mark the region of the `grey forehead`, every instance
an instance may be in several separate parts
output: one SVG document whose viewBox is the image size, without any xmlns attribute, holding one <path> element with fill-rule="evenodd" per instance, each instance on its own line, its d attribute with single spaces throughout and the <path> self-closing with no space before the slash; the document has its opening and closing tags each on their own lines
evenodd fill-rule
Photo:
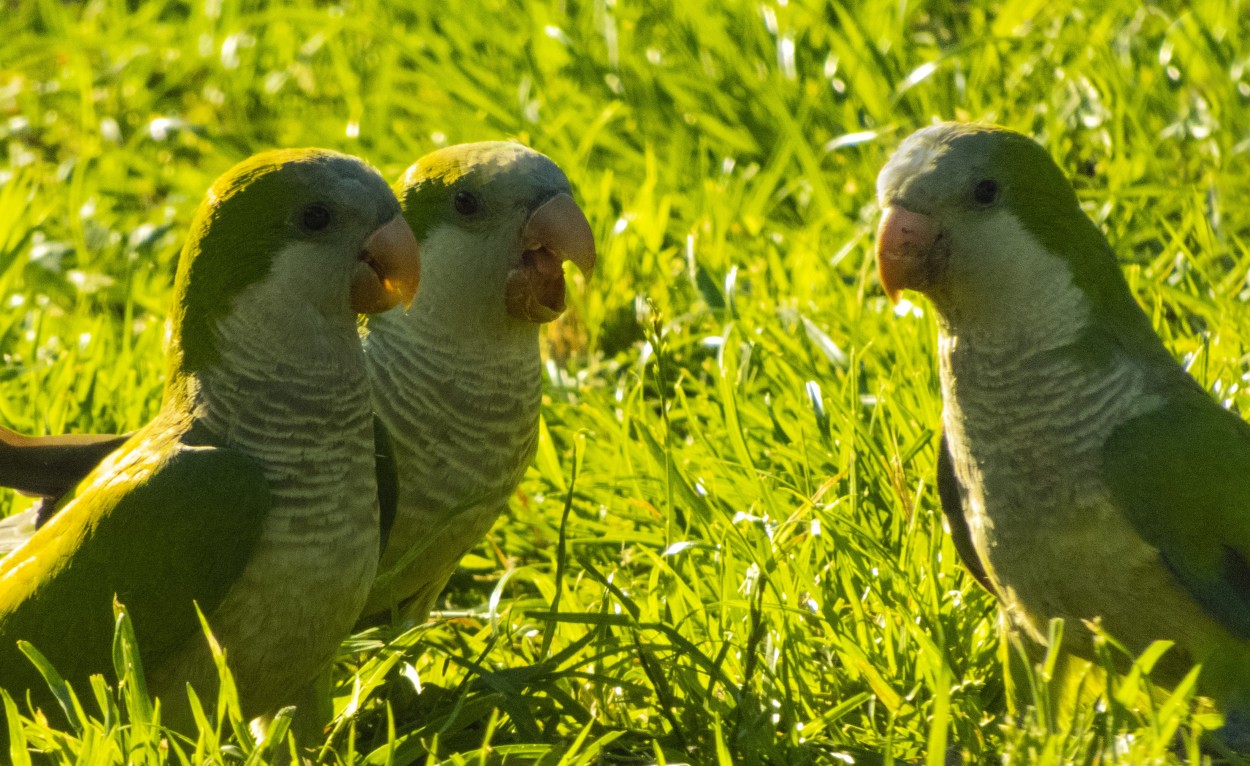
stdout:
<svg viewBox="0 0 1250 766">
<path fill-rule="evenodd" d="M 323 156 L 311 161 L 298 163 L 295 170 L 315 193 L 323 195 L 336 205 L 360 210 L 365 217 L 379 223 L 387 221 L 400 213 L 399 203 L 386 181 L 377 171 L 362 161 L 348 156 Z"/>
<path fill-rule="evenodd" d="M 464 146 L 464 158 L 473 168 L 470 176 L 475 184 L 485 187 L 492 186 L 497 179 L 509 182 L 518 178 L 525 178 L 531 186 L 546 190 L 563 191 L 570 189 L 570 182 L 559 166 L 546 156 L 534 150 L 514 142 L 482 142 Z"/>
<path fill-rule="evenodd" d="M 991 145 L 985 134 L 973 132 L 956 132 L 946 125 L 938 125 L 914 133 L 901 144 L 880 172 L 877 181 L 878 200 L 881 205 L 904 203 L 911 209 L 934 204 L 956 192 L 966 189 L 989 172 Z"/>
</svg>

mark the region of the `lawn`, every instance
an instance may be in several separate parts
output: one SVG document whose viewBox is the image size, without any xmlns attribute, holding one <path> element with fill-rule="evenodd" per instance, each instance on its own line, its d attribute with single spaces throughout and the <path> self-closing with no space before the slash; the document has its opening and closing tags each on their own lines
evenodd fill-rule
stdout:
<svg viewBox="0 0 1250 766">
<path fill-rule="evenodd" d="M 321 757 L 353 764 L 677 764 L 984 763 L 1199 762 L 1194 733 L 1213 724 L 1192 694 L 1142 696 L 1135 676 L 1067 719 L 1042 703 L 1018 714 L 1009 708 L 1005 668 L 1013 647 L 1001 641 L 994 603 L 960 568 L 932 488 L 939 411 L 933 316 L 920 296 L 893 307 L 878 285 L 872 253 L 875 173 L 911 130 L 939 119 L 991 120 L 1036 136 L 1073 178 L 1083 205 L 1116 247 L 1132 286 L 1171 349 L 1228 407 L 1248 407 L 1250 263 L 1250 13 L 1237 3 L 1041 2 L 827 3 L 798 0 L 403 3 L 368 0 L 345 3 L 3 0 L 0 24 L 0 423 L 30 433 L 131 430 L 155 413 L 163 384 L 162 332 L 181 235 L 210 180 L 249 153 L 277 146 L 322 145 L 367 157 L 390 179 L 432 148 L 462 141 L 514 138 L 549 155 L 567 171 L 597 236 L 600 263 L 591 281 L 570 291 L 571 310 L 545 333 L 544 427 L 538 456 L 506 516 L 464 562 L 428 625 L 374 629 L 344 643 L 335 679 L 338 716 Z M 162 747 L 133 697 L 114 702 L 103 687 L 76 690 L 91 720 L 63 734 L 26 719 L 25 734 L 57 763 L 266 761 L 271 755 L 222 731 Z M 25 509 L 30 501 L 4 492 L 0 515 Z"/>
</svg>

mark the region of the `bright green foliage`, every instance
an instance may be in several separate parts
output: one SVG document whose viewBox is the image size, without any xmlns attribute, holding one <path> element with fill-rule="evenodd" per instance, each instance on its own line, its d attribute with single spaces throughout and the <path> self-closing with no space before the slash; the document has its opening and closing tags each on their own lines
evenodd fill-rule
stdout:
<svg viewBox="0 0 1250 766">
<path fill-rule="evenodd" d="M 179 239 L 204 188 L 231 163 L 269 146 L 325 145 L 368 157 L 390 179 L 440 143 L 519 137 L 566 170 L 599 238 L 600 260 L 588 294 L 571 288 L 572 313 L 550 329 L 550 393 L 540 454 L 513 510 L 469 559 L 440 606 L 452 617 L 399 636 L 384 628 L 346 644 L 336 700 L 343 711 L 326 753 L 359 763 L 511 763 L 676 762 L 806 763 L 839 751 L 870 754 L 860 762 L 941 761 L 948 744 L 979 764 L 1007 754 L 1025 763 L 1172 760 L 1175 727 L 1191 724 L 1191 686 L 1165 702 L 1143 702 L 1139 676 L 1069 726 L 1043 711 L 1009 725 L 993 603 L 960 569 L 932 490 L 939 407 L 932 317 L 906 305 L 894 311 L 873 276 L 873 178 L 901 138 L 934 118 L 994 120 L 1037 137 L 1076 184 L 1078 199 L 1123 257 L 1128 282 L 1172 352 L 1225 401 L 1246 407 L 1249 198 L 1250 22 L 1234 3 L 1040 2 L 923 4 L 778 2 L 460 3 L 452 14 L 436 3 L 179 2 L 63 4 L 30 0 L 0 12 L 0 345 L 0 421 L 30 432 L 117 431 L 144 424 L 156 410 L 163 378 L 160 343 Z M 62 738 L 62 763 L 86 746 L 86 735 Z"/>
</svg>

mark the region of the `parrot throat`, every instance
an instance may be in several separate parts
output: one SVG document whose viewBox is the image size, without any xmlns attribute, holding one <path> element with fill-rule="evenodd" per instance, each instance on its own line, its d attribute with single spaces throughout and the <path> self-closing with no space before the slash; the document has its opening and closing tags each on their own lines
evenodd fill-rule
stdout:
<svg viewBox="0 0 1250 766">
<path fill-rule="evenodd" d="M 1148 392 L 1145 374 L 1134 362 L 1120 355 L 1097 365 L 1072 345 L 1040 348 L 979 347 L 974 341 L 942 332 L 939 337 L 940 376 L 944 402 L 943 424 L 973 543 L 1013 622 L 1040 643 L 1045 643 L 1048 619 L 1053 616 L 1086 617 L 1079 598 L 1062 594 L 1072 580 L 1093 581 L 1099 578 L 1083 548 L 1067 546 L 1069 541 L 1106 536 L 1124 524 L 1114 511 L 1102 478 L 1102 447 L 1117 425 L 1159 405 L 1160 400 Z M 1023 550 L 1036 552 L 1027 559 L 1011 553 Z"/>
<path fill-rule="evenodd" d="M 485 535 L 514 492 L 536 450 L 542 383 L 538 325 L 515 323 L 515 332 L 487 343 L 461 337 L 439 317 L 412 312 L 393 311 L 371 319 L 366 344 L 366 357 L 375 400 L 375 411 L 389 431 L 394 444 L 401 480 L 397 516 L 379 567 L 380 579 L 364 613 L 391 607 L 389 603 L 419 594 L 427 602 L 409 613 L 420 619 L 462 555 Z"/>
<path fill-rule="evenodd" d="M 236 297 L 231 312 L 215 327 L 221 362 L 195 372 L 183 372 L 170 386 L 187 400 L 171 399 L 166 407 L 189 406 L 194 437 L 247 454 L 260 463 L 270 489 L 271 503 L 254 553 L 245 571 L 209 620 L 219 640 L 231 649 L 229 660 L 236 677 L 250 679 L 240 690 L 247 715 L 257 715 L 286 702 L 278 696 L 303 685 L 335 652 L 339 639 L 350 631 L 375 573 L 379 534 L 371 405 L 362 349 L 351 313 L 333 321 L 314 308 L 284 306 L 259 284 Z M 194 678 L 214 671 L 203 655 L 202 641 L 195 641 L 168 664 L 170 678 Z"/>
</svg>

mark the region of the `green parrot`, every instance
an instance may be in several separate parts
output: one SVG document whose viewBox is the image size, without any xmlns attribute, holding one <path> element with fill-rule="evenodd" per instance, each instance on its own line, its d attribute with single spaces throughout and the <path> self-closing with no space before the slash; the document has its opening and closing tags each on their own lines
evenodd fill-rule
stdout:
<svg viewBox="0 0 1250 766">
<path fill-rule="evenodd" d="M 1081 208 L 1067 178 L 1043 148 L 1028 138 L 1000 127 L 943 123 L 920 130 L 903 142 L 879 174 L 877 190 L 883 213 L 876 245 L 882 282 L 891 299 L 907 288 L 927 295 L 937 313 L 943 432 L 938 485 L 959 551 L 972 571 L 996 596 L 1012 627 L 1042 646 L 1052 617 L 1066 620 L 1064 647 L 1085 658 L 1092 657 L 1092 634 L 1082 621 L 1095 621 L 1134 653 L 1161 639 L 1176 642 L 1155 668 L 1156 678 L 1175 685 L 1196 661 L 1205 664 L 1199 687 L 1223 706 L 1229 724 L 1246 721 L 1250 687 L 1250 426 L 1215 402 L 1172 357 L 1132 295 L 1105 238 Z"/>
<path fill-rule="evenodd" d="M 245 714 L 267 713 L 320 671 L 352 628 L 375 574 L 379 539 L 371 405 L 356 312 L 381 312 L 412 298 L 419 280 L 418 246 L 393 193 L 377 172 L 355 157 L 309 148 L 261 153 L 237 165 L 215 182 L 196 213 L 179 262 L 168 330 L 168 366 L 162 406 L 156 417 L 113 451 L 59 502 L 55 513 L 0 563 L 0 685 L 20 700 L 28 691 L 49 714 L 56 707 L 33 666 L 18 650 L 19 639 L 33 643 L 82 693 L 90 674 L 110 672 L 114 595 L 127 606 L 137 633 L 150 690 L 162 699 L 165 723 L 190 729 L 186 684 L 213 700 L 218 677 L 196 615 L 197 604 L 228 656 Z"/>
<path fill-rule="evenodd" d="M 396 513 L 363 618 L 394 614 L 416 622 L 423 621 L 462 556 L 485 535 L 506 505 L 535 453 L 542 391 L 539 326 L 558 317 L 565 309 L 564 260 L 571 261 L 588 276 L 597 256 L 588 220 L 573 199 L 567 176 L 546 156 L 513 142 L 485 142 L 445 147 L 418 160 L 394 186 L 405 215 L 422 246 L 422 290 L 410 309 L 399 308 L 369 317 L 364 345 L 376 416 L 390 434 L 399 481 Z"/>
<path fill-rule="evenodd" d="M 542 388 L 539 327 L 563 313 L 566 288 L 561 263 L 568 259 L 589 277 L 596 259 L 593 236 L 585 215 L 572 199 L 569 180 L 554 162 L 534 150 L 507 141 L 454 145 L 429 154 L 410 167 L 394 188 L 421 247 L 421 290 L 411 308 L 398 307 L 368 319 L 365 352 L 379 432 L 377 454 L 395 467 L 377 471 L 382 497 L 384 550 L 378 576 L 361 617 L 401 616 L 416 623 L 424 619 L 463 554 L 483 537 L 505 507 L 535 453 Z M 25 538 L 50 515 L 57 497 L 72 487 L 124 437 L 105 435 L 26 437 L 0 427 L 0 484 L 52 499 L 0 522 L 0 552 Z M 390 485 L 391 473 L 398 473 L 398 487 Z"/>
</svg>

